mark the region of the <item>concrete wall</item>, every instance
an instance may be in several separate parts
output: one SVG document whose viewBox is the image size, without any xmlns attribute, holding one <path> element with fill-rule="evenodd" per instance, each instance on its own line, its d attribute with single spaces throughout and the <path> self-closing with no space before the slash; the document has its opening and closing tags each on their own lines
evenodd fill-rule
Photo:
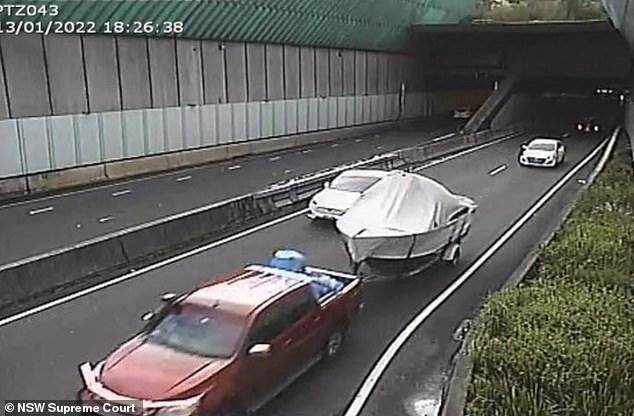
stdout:
<svg viewBox="0 0 634 416">
<path fill-rule="evenodd" d="M 0 35 L 0 178 L 14 177 L 126 159 L 298 134 L 428 115 L 445 110 L 431 94 L 422 94 L 414 82 L 408 60 L 402 55 L 384 53 L 275 45 L 232 43 L 183 39 L 165 39 L 95 36 Z M 399 112 L 399 89 L 402 82 L 408 82 L 404 113 Z"/>
</svg>

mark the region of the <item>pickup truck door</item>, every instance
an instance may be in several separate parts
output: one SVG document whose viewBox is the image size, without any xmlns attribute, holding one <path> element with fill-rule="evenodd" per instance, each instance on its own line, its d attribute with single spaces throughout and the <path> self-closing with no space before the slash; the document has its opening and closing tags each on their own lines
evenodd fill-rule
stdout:
<svg viewBox="0 0 634 416">
<path fill-rule="evenodd" d="M 289 353 L 292 344 L 289 340 L 289 309 L 286 302 L 278 302 L 265 309 L 256 318 L 249 332 L 245 346 L 244 361 L 241 370 L 241 384 L 243 388 L 240 395 L 245 407 L 255 410 L 267 402 L 280 391 L 290 372 Z M 248 352 L 252 346 L 257 344 L 269 344 L 271 348 L 268 355 L 258 356 L 251 356 Z"/>
<path fill-rule="evenodd" d="M 322 309 L 318 303 L 309 287 L 305 286 L 292 294 L 289 300 L 291 325 L 288 338 L 290 341 L 289 348 L 290 359 L 294 368 L 290 376 L 294 376 L 303 371 L 318 358 L 323 348 L 329 334 L 327 332 L 329 326 L 328 321 L 328 316 L 324 315 Z"/>
</svg>

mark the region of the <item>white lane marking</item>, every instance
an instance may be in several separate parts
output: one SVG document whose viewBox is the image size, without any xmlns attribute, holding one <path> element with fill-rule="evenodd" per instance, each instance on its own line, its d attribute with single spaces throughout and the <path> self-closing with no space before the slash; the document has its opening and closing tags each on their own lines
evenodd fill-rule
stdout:
<svg viewBox="0 0 634 416">
<path fill-rule="evenodd" d="M 312 150 L 311 149 L 308 149 L 304 150 L 300 153 L 304 154 L 308 154 L 312 152 Z"/>
<path fill-rule="evenodd" d="M 192 177 L 191 175 L 187 175 L 187 176 L 180 177 L 175 180 L 178 182 L 187 181 L 191 179 Z"/>
<path fill-rule="evenodd" d="M 241 165 L 233 165 L 235 166 L 231 166 L 226 169 L 230 171 L 234 170 L 241 169 Z"/>
<path fill-rule="evenodd" d="M 432 314 L 441 305 L 458 289 L 488 260 L 528 221 L 580 170 L 590 162 L 605 146 L 609 139 L 605 139 L 602 143 L 597 146 L 589 155 L 580 162 L 553 186 L 500 237 L 463 273 L 448 287 L 425 307 L 421 312 L 417 314 L 388 346 L 363 382 L 343 416 L 358 416 L 369 398 L 378 381 L 398 352 L 411 336 Z"/>
<path fill-rule="evenodd" d="M 127 189 L 119 191 L 117 191 L 112 193 L 111 195 L 114 197 L 116 197 L 124 195 L 132 192 L 131 190 Z"/>
<path fill-rule="evenodd" d="M 450 134 L 446 134 L 433 139 L 432 142 L 436 142 L 444 140 L 455 135 L 455 133 L 448 133 Z"/>
<path fill-rule="evenodd" d="M 362 141 L 362 139 L 361 138 L 357 138 L 356 140 L 355 138 L 355 142 L 358 143 Z"/>
<path fill-rule="evenodd" d="M 113 219 L 115 217 L 110 216 L 106 216 L 106 217 L 99 218 L 98 221 L 100 223 L 104 223 Z"/>
<path fill-rule="evenodd" d="M 488 142 L 482 144 L 462 151 L 455 154 L 444 157 L 437 160 L 432 161 L 412 170 L 416 172 L 445 162 L 477 151 L 491 146 L 501 142 L 517 138 L 522 134 L 512 134 L 507 136 Z"/>
<path fill-rule="evenodd" d="M 5 326 L 14 322 L 54 307 L 114 285 L 173 263 L 242 238 L 265 229 L 290 220 L 294 218 L 307 213 L 309 209 L 304 209 L 299 211 L 249 229 L 241 232 L 213 242 L 195 249 L 153 264 L 127 274 L 71 294 L 20 313 L 0 320 L 0 327 Z"/>
<path fill-rule="evenodd" d="M 55 207 L 49 206 L 47 207 L 36 209 L 29 211 L 29 215 L 35 215 L 47 212 L 53 211 Z"/>
<path fill-rule="evenodd" d="M 279 156 L 275 156 L 270 158 L 269 157 L 269 161 L 276 161 L 281 159 L 281 157 Z"/>
<path fill-rule="evenodd" d="M 381 149 L 384 147 L 382 145 L 378 145 L 377 147 L 376 145 L 376 149 L 380 150 Z"/>
<path fill-rule="evenodd" d="M 333 144 L 330 146 L 333 148 L 339 147 L 341 145 L 337 143 Z"/>
<path fill-rule="evenodd" d="M 285 175 L 286 174 L 288 174 L 292 173 L 292 170 L 291 169 L 288 169 L 284 170 Z"/>
<path fill-rule="evenodd" d="M 0 327 L 1 327 L 57 306 L 117 284 L 139 275 L 162 267 L 230 242 L 237 240 L 265 229 L 292 219 L 309 211 L 307 208 L 299 211 L 241 232 L 209 244 L 150 265 L 130 273 L 85 289 L 17 314 L 0 320 Z M 182 215 L 176 215 L 169 218 L 179 218 L 187 214 L 196 212 L 209 207 L 205 207 L 188 212 Z M 221 203 L 235 200 L 235 198 L 219 202 Z M 451 160 L 459 156 L 456 156 L 446 160 Z M 464 154 L 472 153 L 470 152 L 460 152 Z M 419 170 L 425 169 L 425 167 L 421 167 Z M 158 207 L 162 206 L 159 202 Z"/>
<path fill-rule="evenodd" d="M 491 176 L 494 176 L 499 173 L 507 169 L 508 166 L 505 164 L 503 165 L 502 165 L 489 172 L 490 177 Z"/>
</svg>

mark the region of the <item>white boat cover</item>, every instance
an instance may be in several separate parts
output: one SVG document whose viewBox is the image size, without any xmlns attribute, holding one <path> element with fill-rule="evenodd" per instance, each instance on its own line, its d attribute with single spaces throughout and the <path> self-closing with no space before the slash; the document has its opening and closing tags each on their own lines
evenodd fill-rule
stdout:
<svg viewBox="0 0 634 416">
<path fill-rule="evenodd" d="M 440 229 L 447 228 L 451 215 L 466 207 L 476 209 L 476 204 L 470 198 L 452 193 L 437 181 L 421 175 L 398 171 L 393 171 L 369 189 L 359 199 L 336 223 L 338 230 L 345 236 L 354 258 L 358 260 L 371 256 L 371 252 L 379 246 L 383 246 L 382 252 L 390 246 L 394 246 L 389 257 L 396 258 L 404 257 L 407 253 L 402 253 L 412 246 L 412 237 L 428 234 L 427 243 L 432 243 L 429 239 L 438 241 L 438 244 L 425 244 L 430 250 L 444 243 L 448 234 Z M 416 248 L 417 254 L 423 254 Z"/>
</svg>

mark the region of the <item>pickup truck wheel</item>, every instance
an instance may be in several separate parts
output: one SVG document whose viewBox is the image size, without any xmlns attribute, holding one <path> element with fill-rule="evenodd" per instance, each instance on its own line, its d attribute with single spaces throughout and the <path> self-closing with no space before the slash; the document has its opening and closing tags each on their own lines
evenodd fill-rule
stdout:
<svg viewBox="0 0 634 416">
<path fill-rule="evenodd" d="M 330 358 L 335 356 L 339 351 L 345 339 L 345 331 L 343 327 L 339 327 L 332 332 L 329 337 L 324 348 L 324 358 Z"/>
</svg>

